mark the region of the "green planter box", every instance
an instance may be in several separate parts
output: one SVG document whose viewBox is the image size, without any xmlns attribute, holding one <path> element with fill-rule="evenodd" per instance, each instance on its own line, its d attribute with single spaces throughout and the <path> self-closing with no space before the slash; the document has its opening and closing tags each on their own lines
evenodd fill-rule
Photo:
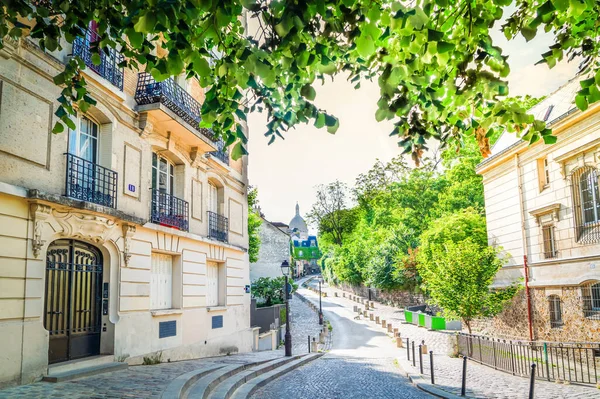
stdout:
<svg viewBox="0 0 600 399">
<path fill-rule="evenodd" d="M 405 310 L 404 313 L 406 323 L 413 323 L 413 312 Z"/>
<path fill-rule="evenodd" d="M 418 325 L 421 327 L 425 327 L 425 314 L 421 313 L 419 313 L 418 316 Z"/>
<path fill-rule="evenodd" d="M 429 328 L 433 330 L 445 330 L 446 328 L 446 322 L 445 318 L 436 316 L 432 316 L 431 319 L 431 325 Z"/>
</svg>

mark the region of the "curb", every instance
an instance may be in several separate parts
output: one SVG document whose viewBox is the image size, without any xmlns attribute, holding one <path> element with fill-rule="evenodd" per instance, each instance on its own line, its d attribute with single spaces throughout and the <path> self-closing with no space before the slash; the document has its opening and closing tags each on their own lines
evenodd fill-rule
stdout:
<svg viewBox="0 0 600 399">
<path fill-rule="evenodd" d="M 406 376 L 413 385 L 419 389 L 440 398 L 449 399 L 463 399 L 467 397 L 459 396 L 445 391 L 437 387 L 426 380 L 422 375 L 406 371 L 408 369 L 413 368 L 408 361 L 402 358 L 396 358 L 399 367 L 402 375 Z"/>
</svg>

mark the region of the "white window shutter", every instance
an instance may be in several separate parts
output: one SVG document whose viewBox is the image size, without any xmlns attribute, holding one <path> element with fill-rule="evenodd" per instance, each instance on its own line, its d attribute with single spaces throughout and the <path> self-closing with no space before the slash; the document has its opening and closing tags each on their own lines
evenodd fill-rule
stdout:
<svg viewBox="0 0 600 399">
<path fill-rule="evenodd" d="M 151 282 L 150 303 L 151 309 L 170 309 L 172 306 L 172 258 L 170 255 L 158 254 L 153 254 L 152 257 Z"/>
<path fill-rule="evenodd" d="M 218 306 L 218 264 L 211 262 L 207 262 L 207 297 L 206 301 L 208 306 Z"/>
</svg>

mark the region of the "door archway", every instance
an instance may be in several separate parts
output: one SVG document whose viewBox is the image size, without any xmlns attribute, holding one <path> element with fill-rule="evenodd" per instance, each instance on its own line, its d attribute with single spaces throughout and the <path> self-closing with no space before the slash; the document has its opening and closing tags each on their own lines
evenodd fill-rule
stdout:
<svg viewBox="0 0 600 399">
<path fill-rule="evenodd" d="M 46 281 L 44 315 L 44 326 L 49 333 L 49 345 L 48 360 L 50 364 L 99 354 L 102 317 L 102 298 L 103 264 L 102 254 L 98 248 L 84 242 L 66 239 L 55 240 L 48 248 L 46 259 Z"/>
</svg>

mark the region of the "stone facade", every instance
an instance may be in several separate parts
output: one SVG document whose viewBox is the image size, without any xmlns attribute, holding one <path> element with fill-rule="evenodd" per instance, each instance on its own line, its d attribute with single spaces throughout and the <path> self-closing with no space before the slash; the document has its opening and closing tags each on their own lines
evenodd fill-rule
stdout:
<svg viewBox="0 0 600 399">
<path fill-rule="evenodd" d="M 250 297 L 245 288 L 249 283 L 247 220 L 247 158 L 227 164 L 208 154 L 218 149 L 216 144 L 161 103 L 143 107 L 136 104 L 137 71 L 124 70 L 123 91 L 88 68 L 83 72 L 92 97 L 99 103 L 77 117 L 77 132 L 51 133 L 61 88 L 53 83 L 52 77 L 60 72 L 72 49 L 66 42 L 64 50 L 50 54 L 42 52 L 32 40 L 24 39 L 17 42 L 9 41 L 0 54 L 0 335 L 0 386 L 33 382 L 48 372 L 50 337 L 49 314 L 56 313 L 58 321 L 64 312 L 48 308 L 50 274 L 62 270 L 91 270 L 73 260 L 68 264 L 53 261 L 48 257 L 67 253 L 75 244 L 96 251 L 99 264 L 93 266 L 99 274 L 102 291 L 90 296 L 90 301 L 100 300 L 102 307 L 96 345 L 97 353 L 138 363 L 144 355 L 162 350 L 164 359 L 174 360 L 248 351 L 252 349 L 253 336 L 249 323 Z M 67 163 L 66 156 L 74 146 L 88 144 L 69 141 L 73 136 L 83 141 L 83 120 L 97 126 L 96 159 L 84 173 Z M 155 203 L 153 161 L 155 156 L 165 160 L 172 187 L 168 201 Z M 98 181 L 106 169 L 117 177 L 115 191 L 108 195 Z M 93 199 L 65 195 L 68 184 L 79 184 L 79 193 L 98 195 Z M 209 225 L 211 209 L 227 222 L 227 228 Z M 202 98 L 198 82 L 187 83 L 187 93 Z M 79 309 L 82 314 L 101 311 L 93 308 Z M 88 253 L 73 249 L 73 257 Z"/>
<path fill-rule="evenodd" d="M 290 259 L 290 236 L 270 223 L 270 222 L 263 218 L 259 233 L 261 242 L 259 250 L 258 261 L 250 264 L 250 280 L 253 281 L 261 277 L 265 277 L 274 278 L 282 276 L 281 267 L 282 261 Z"/>
<path fill-rule="evenodd" d="M 352 292 L 357 295 L 375 301 L 391 306 L 402 308 L 423 304 L 427 301 L 422 293 L 415 292 L 404 290 L 395 290 L 387 291 L 374 288 L 369 288 L 363 285 L 353 285 L 346 283 L 341 283 L 337 287 L 342 290 Z"/>
<path fill-rule="evenodd" d="M 600 107 L 596 105 L 583 112 L 578 111 L 572 101 L 580 87 L 581 76 L 571 81 L 529 111 L 538 118 L 547 120 L 558 140 L 555 145 L 546 145 L 541 141 L 532 145 L 519 140 L 514 134 L 504 132 L 492 150 L 492 156 L 478 166 L 477 171 L 483 178 L 489 243 L 502 249 L 501 257 L 507 262 L 496 277 L 495 285 L 499 287 L 519 281 L 525 286 L 525 269 L 530 287 L 533 339 L 568 341 L 600 341 L 598 330 L 600 319 L 600 269 L 596 266 L 600 261 L 600 250 L 598 170 L 600 166 Z M 492 321 L 488 320 L 479 323 L 477 330 L 492 335 L 529 339 L 529 327 L 525 291 L 522 291 L 502 314 Z M 555 324 L 551 325 L 550 310 Z"/>
</svg>

